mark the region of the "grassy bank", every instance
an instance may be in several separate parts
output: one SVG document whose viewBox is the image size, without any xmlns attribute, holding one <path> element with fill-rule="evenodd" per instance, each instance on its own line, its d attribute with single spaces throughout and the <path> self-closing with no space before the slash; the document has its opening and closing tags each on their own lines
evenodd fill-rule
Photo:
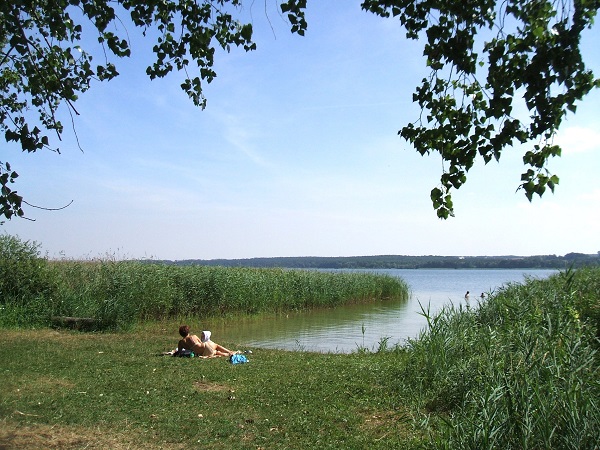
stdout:
<svg viewBox="0 0 600 450">
<path fill-rule="evenodd" d="M 406 346 L 376 353 L 358 352 L 348 355 L 320 354 L 253 349 L 249 364 L 233 366 L 225 360 L 181 359 L 156 355 L 162 350 L 172 348 L 178 336 L 158 323 L 125 333 L 87 333 L 46 330 L 0 330 L 0 448 L 10 448 L 288 448 L 585 449 L 597 449 L 600 424 L 600 382 L 598 344 L 600 301 L 600 269 L 563 273 L 546 280 L 506 286 L 476 308 L 447 310 L 430 319 L 430 329 Z M 235 342 L 222 342 L 236 349 Z"/>
<path fill-rule="evenodd" d="M 140 335 L 84 334 L 48 331 L 8 331 L 0 333 L 3 383 L 0 389 L 0 447 L 5 448 L 363 448 L 387 448 L 412 440 L 413 428 L 405 422 L 406 412 L 389 395 L 381 379 L 389 372 L 391 360 L 380 359 L 373 355 L 328 355 L 255 349 L 247 365 L 233 366 L 224 359 L 205 360 L 155 356 L 158 351 L 172 347 L 177 340 L 172 330 L 162 333 L 157 329 L 154 334 Z M 144 348 L 132 347 L 133 339 Z M 14 348 L 20 348 L 18 358 Z"/>
<path fill-rule="evenodd" d="M 597 449 L 600 424 L 600 368 L 599 364 L 600 308 L 600 268 L 566 271 L 550 278 L 505 286 L 480 304 L 467 309 L 449 307 L 433 317 L 426 314 L 430 328 L 404 346 L 371 353 L 362 350 L 348 356 L 253 349 L 249 364 L 234 366 L 223 359 L 205 360 L 157 356 L 179 340 L 171 321 L 156 321 L 142 294 L 172 299 L 159 293 L 161 286 L 180 293 L 175 277 L 162 266 L 132 266 L 106 262 L 54 264 L 33 254 L 21 259 L 0 259 L 0 269 L 20 277 L 0 276 L 4 328 L 0 328 L 0 448 L 286 448 Z M 137 315 L 127 332 L 86 333 L 45 328 L 15 329 L 14 323 L 24 326 L 35 305 L 40 308 L 70 281 L 73 296 L 97 305 L 91 292 L 102 293 L 102 302 L 132 292 L 127 303 Z M 301 298 L 335 299 L 322 293 L 338 279 L 319 278 L 313 282 L 312 273 L 281 271 L 283 278 L 265 278 L 273 287 L 263 291 L 277 293 L 278 283 L 313 293 Z M 236 283 L 220 280 L 219 286 L 240 286 L 245 274 L 264 274 L 260 271 L 228 272 L 219 275 L 236 273 Z M 216 310 L 221 314 L 242 313 L 245 308 Z M 214 304 L 230 290 L 221 287 Z M 236 342 L 227 342 L 225 334 L 221 343 L 235 349 Z M 288 281 L 304 274 L 308 276 L 295 283 Z M 308 306 L 307 300 L 295 304 L 300 309 Z M 60 279 L 57 267 L 70 276 Z M 198 310 L 186 313 L 198 318 Z M 330 299 L 323 306 L 335 306 Z"/>
<path fill-rule="evenodd" d="M 209 317 L 281 312 L 317 308 L 329 308 L 349 303 L 407 299 L 409 290 L 403 281 L 395 277 L 365 273 L 344 273 L 275 269 L 206 267 L 202 266 L 177 266 L 105 259 L 89 261 L 50 261 L 40 256 L 38 244 L 5 235 L 0 237 L 0 326 L 50 326 L 53 317 L 60 316 L 94 318 L 88 327 L 98 330 L 124 330 L 139 322 L 172 318 Z"/>
<path fill-rule="evenodd" d="M 418 338 L 410 342 L 403 351 L 405 359 L 399 364 L 390 384 L 391 390 L 414 405 L 432 433 L 432 447 L 442 449 L 600 449 L 600 361 L 598 353 L 600 330 L 600 269 L 581 269 L 576 272 L 567 271 L 545 280 L 530 280 L 526 283 L 506 286 L 479 307 L 465 310 L 450 308 L 435 317 L 429 317 L 429 329 Z"/>
</svg>

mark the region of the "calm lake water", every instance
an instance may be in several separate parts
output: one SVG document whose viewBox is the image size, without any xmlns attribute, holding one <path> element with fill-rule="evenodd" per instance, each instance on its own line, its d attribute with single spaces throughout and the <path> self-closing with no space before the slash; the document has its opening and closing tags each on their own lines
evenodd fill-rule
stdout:
<svg viewBox="0 0 600 450">
<path fill-rule="evenodd" d="M 372 350 L 377 348 L 382 339 L 388 338 L 389 346 L 417 336 L 420 330 L 426 327 L 425 318 L 419 314 L 422 306 L 432 312 L 439 311 L 443 306 L 464 304 L 466 291 L 470 291 L 471 304 L 476 304 L 481 294 L 490 292 L 507 283 L 523 282 L 526 277 L 542 279 L 554 274 L 556 270 L 531 270 L 515 269 L 511 270 L 475 269 L 458 270 L 438 269 L 389 269 L 370 271 L 400 277 L 407 282 L 411 290 L 410 300 L 404 303 L 391 303 L 364 305 L 353 305 L 332 309 L 290 314 L 286 316 L 266 319 L 241 319 L 218 325 L 206 324 L 212 332 L 216 342 L 237 342 L 239 350 L 248 347 L 258 347 L 279 349 L 345 353 L 356 351 L 360 346 Z"/>
</svg>

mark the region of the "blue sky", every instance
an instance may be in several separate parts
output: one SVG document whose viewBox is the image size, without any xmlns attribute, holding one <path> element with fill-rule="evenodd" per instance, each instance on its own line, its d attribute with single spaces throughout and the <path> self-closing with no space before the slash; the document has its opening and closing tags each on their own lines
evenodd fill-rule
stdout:
<svg viewBox="0 0 600 450">
<path fill-rule="evenodd" d="M 149 42 L 140 38 L 137 29 L 128 29 L 134 57 L 116 62 L 121 76 L 109 83 L 96 84 L 77 101 L 76 130 L 83 152 L 78 149 L 67 119 L 60 155 L 50 152 L 26 155 L 5 143 L 3 155 L 20 175 L 16 188 L 30 202 L 50 209 L 74 202 L 62 211 L 26 210 L 33 221 L 11 219 L 0 230 L 39 242 L 50 257 L 89 258 L 99 257 L 177 259 L 200 259 L 287 256 L 340 256 L 394 254 L 417 255 L 526 255 L 600 252 L 600 91 L 593 92 L 579 105 L 577 116 L 570 115 L 557 139 L 564 147 L 563 157 L 552 160 L 549 168 L 561 178 L 555 193 L 529 203 L 522 192 L 516 192 L 523 169 L 521 148 L 507 149 L 499 164 L 476 164 L 468 174 L 467 184 L 453 194 L 456 217 L 445 221 L 437 219 L 429 198 L 430 190 L 437 185 L 443 167 L 439 156 L 422 157 L 396 135 L 400 127 L 418 118 L 419 107 L 411 102 L 414 88 L 427 73 L 418 43 L 406 40 L 397 20 L 379 18 L 360 10 L 359 1 L 310 3 L 308 10 L 308 30 L 305 37 L 291 36 L 285 23 L 273 10 L 266 19 L 262 3 L 252 10 L 258 50 L 246 54 L 241 48 L 216 55 L 217 78 L 204 90 L 209 102 L 205 111 L 196 108 L 180 89 L 181 74 L 150 82 L 145 73 Z M 599 27 L 587 32 L 583 52 L 588 66 L 600 75 Z"/>
</svg>

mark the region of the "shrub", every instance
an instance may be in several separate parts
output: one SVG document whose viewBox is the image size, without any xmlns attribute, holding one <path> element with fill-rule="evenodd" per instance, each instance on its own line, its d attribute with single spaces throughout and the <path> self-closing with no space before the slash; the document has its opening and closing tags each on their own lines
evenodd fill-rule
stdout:
<svg viewBox="0 0 600 450">
<path fill-rule="evenodd" d="M 40 245 L 33 241 L 26 241 L 3 233 L 0 237 L 0 302 L 3 312 L 0 316 L 0 324 L 18 326 L 29 324 L 35 324 L 47 323 L 50 315 L 52 297 L 55 293 L 54 275 L 46 259 L 40 256 Z"/>
</svg>

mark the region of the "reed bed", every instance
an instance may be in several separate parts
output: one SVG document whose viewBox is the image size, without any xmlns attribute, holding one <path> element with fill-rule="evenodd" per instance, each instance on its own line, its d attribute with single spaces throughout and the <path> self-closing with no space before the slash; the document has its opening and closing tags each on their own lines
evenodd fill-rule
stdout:
<svg viewBox="0 0 600 450">
<path fill-rule="evenodd" d="M 409 393 L 407 400 L 417 405 L 432 434 L 433 449 L 532 449 L 549 448 L 572 449 L 599 449 L 600 411 L 600 377 L 598 349 L 598 315 L 600 303 L 600 270 L 581 269 L 576 272 L 567 271 L 548 280 L 529 280 L 524 284 L 507 285 L 477 308 L 466 309 L 450 307 L 434 317 L 423 311 L 429 322 L 429 329 L 401 350 L 408 359 L 399 369 L 394 380 L 398 394 Z"/>
<path fill-rule="evenodd" d="M 450 306 L 435 316 L 423 310 L 430 326 L 420 336 L 392 349 L 382 348 L 376 353 L 360 351 L 350 355 L 328 355 L 255 349 L 251 363 L 240 368 L 217 361 L 159 358 L 152 360 L 147 356 L 171 345 L 174 336 L 166 330 L 135 334 L 135 350 L 127 334 L 93 334 L 5 329 L 0 335 L 6 382 L 0 385 L 0 419 L 8 431 L 0 434 L 0 448 L 18 437 L 29 443 L 41 436 L 61 436 L 65 430 L 77 436 L 78 447 L 96 443 L 98 448 L 113 445 L 117 438 L 125 439 L 122 448 L 178 448 L 202 445 L 217 448 L 342 448 L 521 449 L 598 449 L 600 422 L 600 268 L 569 270 L 545 280 L 528 279 L 524 284 L 507 284 L 481 303 L 467 308 Z M 0 325 L 31 325 L 30 316 L 43 325 L 49 313 L 102 315 L 115 326 L 166 315 L 217 315 L 336 306 L 337 302 L 364 301 L 407 295 L 400 280 L 366 274 L 166 266 L 116 261 L 51 262 L 37 256 L 28 243 L 0 239 Z M 46 442 L 28 448 L 46 448 Z"/>
<path fill-rule="evenodd" d="M 181 266 L 135 261 L 118 261 L 107 259 L 88 261 L 49 261 L 36 255 L 36 244 L 22 242 L 5 236 L 0 247 L 13 247 L 13 251 L 5 253 L 5 260 L 11 263 L 10 270 L 5 270 L 2 300 L 5 312 L 0 319 L 0 326 L 48 325 L 54 316 L 94 318 L 93 326 L 97 329 L 126 329 L 135 323 L 173 318 L 209 317 L 281 312 L 317 308 L 328 308 L 350 303 L 408 299 L 408 288 L 405 282 L 395 277 L 369 273 L 349 273 L 277 269 L 210 267 L 204 266 Z"/>
</svg>

